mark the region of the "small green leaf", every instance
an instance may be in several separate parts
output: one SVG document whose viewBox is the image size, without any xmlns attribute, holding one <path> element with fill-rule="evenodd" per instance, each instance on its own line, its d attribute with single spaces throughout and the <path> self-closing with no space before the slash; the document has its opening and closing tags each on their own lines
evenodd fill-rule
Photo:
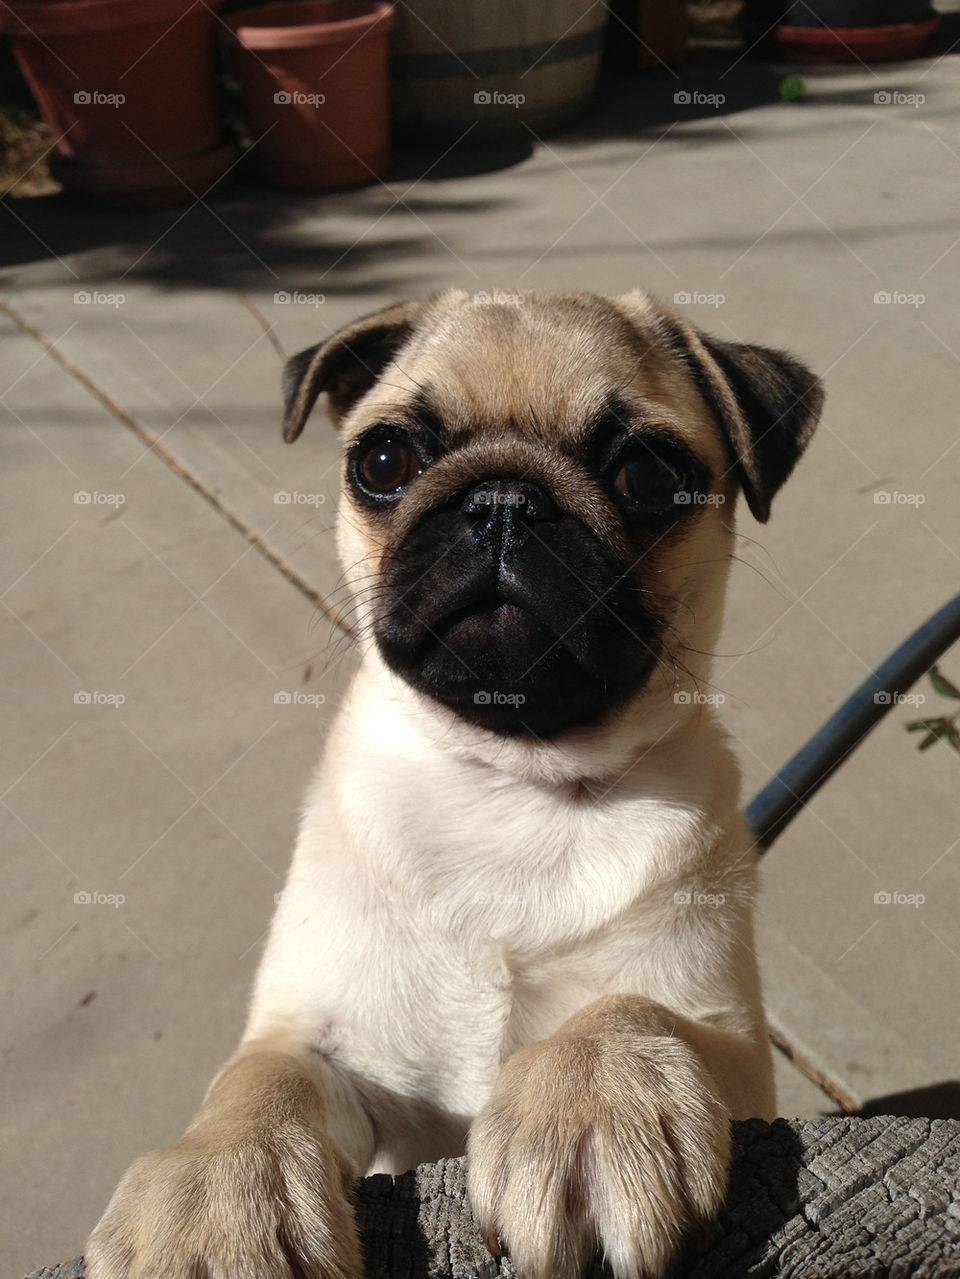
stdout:
<svg viewBox="0 0 960 1279">
<path fill-rule="evenodd" d="M 940 726 L 944 721 L 943 717 L 920 719 L 908 722 L 905 726 L 907 731 L 931 731 L 936 732 Z"/>
<path fill-rule="evenodd" d="M 939 695 L 950 698 L 960 700 L 960 689 L 941 673 L 937 665 L 934 665 L 929 672 L 930 681 L 934 689 Z"/>
<path fill-rule="evenodd" d="M 929 721 L 930 732 L 917 747 L 922 751 L 927 749 L 939 740 L 944 740 L 960 752 L 960 731 L 950 718 L 943 717 Z"/>
</svg>

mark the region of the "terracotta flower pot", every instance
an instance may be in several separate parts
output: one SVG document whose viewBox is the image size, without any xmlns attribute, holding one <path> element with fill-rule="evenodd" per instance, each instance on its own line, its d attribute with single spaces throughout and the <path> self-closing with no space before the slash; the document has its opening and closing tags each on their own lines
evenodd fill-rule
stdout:
<svg viewBox="0 0 960 1279">
<path fill-rule="evenodd" d="M 284 3 L 240 10 L 230 16 L 233 56 L 242 91 L 246 117 L 254 139 L 252 158 L 262 178 L 277 186 L 305 190 L 357 185 L 373 180 L 389 162 L 387 36 L 396 21 L 391 5 L 373 0 L 294 0 Z"/>
<path fill-rule="evenodd" d="M 770 56 L 812 63 L 865 62 L 909 58 L 920 52 L 940 23 L 938 16 L 929 6 L 928 0 L 746 0 L 742 22 L 747 43 L 761 45 Z"/>
<path fill-rule="evenodd" d="M 149 0 L 10 0 L 0 7 L 0 28 L 10 37 L 15 54 L 46 122 L 58 138 L 50 169 L 67 189 L 77 194 L 120 203 L 166 204 L 186 201 L 204 193 L 230 167 L 237 150 L 220 142 L 214 73 L 213 13 L 223 0 Z"/>
<path fill-rule="evenodd" d="M 934 14 L 922 21 L 873 26 L 861 26 L 842 28 L 808 27 L 785 25 L 776 30 L 776 42 L 779 53 L 793 61 L 811 63 L 858 63 L 907 59 L 920 53 L 939 25 L 939 16 Z"/>
</svg>

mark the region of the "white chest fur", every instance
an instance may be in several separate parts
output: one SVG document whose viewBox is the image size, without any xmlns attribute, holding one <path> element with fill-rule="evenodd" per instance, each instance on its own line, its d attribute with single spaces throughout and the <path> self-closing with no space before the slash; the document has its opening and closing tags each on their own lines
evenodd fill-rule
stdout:
<svg viewBox="0 0 960 1279">
<path fill-rule="evenodd" d="M 718 941 L 703 952 L 704 974 L 682 957 L 685 935 L 703 925 L 702 912 L 678 911 L 674 895 L 686 884 L 702 885 L 705 862 L 736 802 L 736 775 L 711 724 L 671 747 L 640 753 L 620 775 L 583 786 L 524 777 L 451 751 L 451 742 L 403 708 L 371 696 L 361 683 L 330 737 L 322 768 L 307 800 L 297 849 L 257 983 L 247 1036 L 281 1025 L 296 1027 L 303 1040 L 389 1093 L 468 1119 L 485 1102 L 503 1058 L 527 1041 L 545 1036 L 576 1010 L 608 990 L 634 990 L 677 1002 L 675 986 L 685 986 L 680 1005 L 698 1013 L 726 1012 L 738 1000 L 722 989 L 729 967 Z M 709 927 L 718 938 L 727 930 L 716 911 Z"/>
</svg>

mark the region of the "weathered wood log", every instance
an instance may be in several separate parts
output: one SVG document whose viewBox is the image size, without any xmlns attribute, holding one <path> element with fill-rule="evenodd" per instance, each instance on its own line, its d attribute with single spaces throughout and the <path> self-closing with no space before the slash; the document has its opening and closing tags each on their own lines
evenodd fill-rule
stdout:
<svg viewBox="0 0 960 1279">
<path fill-rule="evenodd" d="M 793 1277 L 808 1279 L 960 1279 L 960 1121 L 879 1117 L 735 1123 L 734 1158 L 727 1202 L 719 1221 L 677 1267 L 677 1277 L 696 1279 Z M 357 1212 L 370 1279 L 513 1279 L 509 1258 L 493 1259 L 482 1242 L 466 1204 L 463 1159 L 449 1159 L 397 1176 L 371 1176 L 357 1185 Z M 83 1279 L 82 1258 L 34 1273 L 27 1279 Z M 598 1261 L 592 1274 L 603 1274 Z"/>
</svg>

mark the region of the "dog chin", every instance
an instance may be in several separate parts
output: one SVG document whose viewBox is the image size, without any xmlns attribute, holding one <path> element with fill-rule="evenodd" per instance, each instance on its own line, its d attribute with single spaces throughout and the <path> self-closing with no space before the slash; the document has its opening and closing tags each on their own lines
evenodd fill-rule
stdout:
<svg viewBox="0 0 960 1279">
<path fill-rule="evenodd" d="M 454 712 L 462 720 L 504 737 L 548 740 L 570 729 L 600 725 L 644 687 L 656 663 L 656 639 L 633 660 L 608 666 L 602 653 L 578 655 L 537 616 L 516 604 L 501 602 L 451 615 L 432 628 L 434 635 L 415 655 L 400 652 L 394 644 L 380 643 L 380 652 L 389 667 L 411 687 Z"/>
</svg>

